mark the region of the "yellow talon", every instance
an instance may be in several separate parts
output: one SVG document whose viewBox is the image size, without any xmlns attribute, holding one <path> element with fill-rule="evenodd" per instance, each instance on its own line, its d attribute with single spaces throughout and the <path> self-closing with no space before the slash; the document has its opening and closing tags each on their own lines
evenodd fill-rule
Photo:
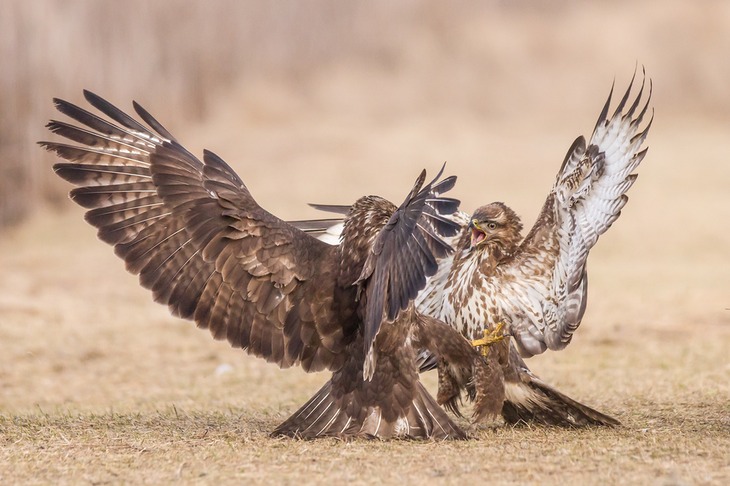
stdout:
<svg viewBox="0 0 730 486">
<path fill-rule="evenodd" d="M 480 353 L 485 357 L 488 355 L 489 347 L 494 344 L 503 340 L 506 336 L 503 332 L 504 326 L 504 322 L 499 322 L 493 330 L 487 329 L 483 331 L 485 337 L 471 341 L 471 345 L 475 347 L 481 347 Z"/>
</svg>

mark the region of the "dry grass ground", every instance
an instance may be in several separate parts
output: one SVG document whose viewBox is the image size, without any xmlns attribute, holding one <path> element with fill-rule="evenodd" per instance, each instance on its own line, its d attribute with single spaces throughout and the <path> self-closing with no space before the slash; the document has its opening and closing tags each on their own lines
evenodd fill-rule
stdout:
<svg viewBox="0 0 730 486">
<path fill-rule="evenodd" d="M 730 230 L 728 106 L 693 105 L 727 70 L 694 78 L 692 66 L 671 60 L 682 50 L 655 47 L 673 37 L 668 9 L 660 9 L 646 34 L 640 16 L 653 10 L 643 1 L 632 16 L 616 14 L 607 7 L 592 13 L 567 11 L 548 49 L 536 40 L 523 47 L 507 41 L 497 50 L 492 36 L 512 39 L 515 18 L 477 19 L 443 38 L 411 37 L 404 57 L 329 65 L 295 82 L 250 79 L 215 97 L 202 124 L 161 119 L 196 154 L 207 146 L 235 166 L 261 205 L 285 219 L 315 216 L 305 202 L 349 203 L 367 191 L 399 201 L 423 166 L 434 172 L 445 159 L 460 178 L 455 191 L 467 211 L 492 200 L 507 201 L 530 226 L 567 148 L 578 134 L 589 134 L 614 74 L 619 88 L 624 87 L 637 56 L 655 80 L 656 119 L 648 140 L 650 149 L 623 215 L 595 248 L 590 259 L 591 286 L 588 312 L 572 343 L 565 351 L 545 354 L 528 362 L 536 373 L 570 395 L 620 419 L 624 425 L 616 429 L 567 430 L 465 425 L 474 440 L 457 443 L 294 441 L 269 438 L 267 434 L 318 389 L 327 376 L 278 369 L 220 343 L 156 305 L 82 219 L 80 208 L 50 208 L 0 236 L 0 484 L 233 483 L 455 483 L 469 482 L 573 484 L 730 484 Z M 616 39 L 621 49 L 602 48 L 577 45 L 570 37 L 588 39 L 598 17 L 607 25 L 631 26 L 644 41 L 635 52 L 627 38 Z M 708 16 L 722 25 L 721 16 L 692 12 L 684 16 L 698 38 L 729 30 L 703 29 Z M 700 66 L 711 66 L 713 45 L 690 58 Z M 540 29 L 540 15 L 519 16 L 519 25 Z M 137 97 L 153 114 L 164 99 Z M 469 61 L 487 57 L 490 62 L 472 69 Z M 552 59 L 543 59 L 568 48 L 574 50 Z M 462 44 L 490 48 L 464 50 Z"/>
</svg>

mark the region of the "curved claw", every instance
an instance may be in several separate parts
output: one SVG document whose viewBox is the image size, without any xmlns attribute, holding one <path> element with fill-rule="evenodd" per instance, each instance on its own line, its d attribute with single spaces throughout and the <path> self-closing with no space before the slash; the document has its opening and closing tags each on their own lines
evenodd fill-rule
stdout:
<svg viewBox="0 0 730 486">
<path fill-rule="evenodd" d="M 504 322 L 500 321 L 494 329 L 486 329 L 483 331 L 484 335 L 482 338 L 471 341 L 471 345 L 475 347 L 481 347 L 480 352 L 485 358 L 488 354 L 490 346 L 503 340 L 508 335 L 503 332 L 505 327 Z"/>
</svg>

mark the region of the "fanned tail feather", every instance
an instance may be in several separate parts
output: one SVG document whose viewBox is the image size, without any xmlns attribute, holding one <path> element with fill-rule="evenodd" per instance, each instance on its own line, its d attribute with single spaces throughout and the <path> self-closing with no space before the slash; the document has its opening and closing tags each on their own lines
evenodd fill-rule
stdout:
<svg viewBox="0 0 730 486">
<path fill-rule="evenodd" d="M 285 436 L 304 439 L 312 439 L 320 437 L 333 437 L 343 439 L 352 439 L 358 437 L 384 439 L 394 438 L 413 439 L 461 440 L 467 438 L 465 433 L 452 421 L 429 394 L 420 382 L 416 382 L 416 392 L 410 406 L 406 407 L 407 413 L 393 421 L 387 421 L 377 407 L 357 408 L 352 406 L 352 401 L 346 396 L 337 398 L 332 393 L 332 384 L 329 380 L 315 395 L 296 412 L 273 431 L 272 436 Z"/>
<path fill-rule="evenodd" d="M 298 410 L 272 432 L 272 436 L 286 436 L 295 438 L 312 439 L 319 437 L 334 437 L 343 438 L 356 435 L 359 428 L 358 424 L 339 407 L 335 405 L 335 399 L 332 395 L 332 384 L 329 380 L 319 391 Z"/>
<path fill-rule="evenodd" d="M 567 427 L 605 426 L 621 426 L 619 421 L 594 409 L 572 399 L 541 380 L 527 371 L 520 373 L 521 381 L 505 383 L 506 398 L 502 410 L 502 415 L 505 421 L 510 424 L 533 423 L 552 426 Z"/>
</svg>

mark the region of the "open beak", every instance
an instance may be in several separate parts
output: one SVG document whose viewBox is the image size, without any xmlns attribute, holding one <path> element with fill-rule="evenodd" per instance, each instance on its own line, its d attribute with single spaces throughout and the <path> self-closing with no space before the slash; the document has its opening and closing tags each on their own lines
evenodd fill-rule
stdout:
<svg viewBox="0 0 730 486">
<path fill-rule="evenodd" d="M 471 231 L 471 247 L 474 248 L 480 243 L 486 239 L 486 233 L 482 230 L 477 221 L 473 219 L 470 223 L 469 227 Z"/>
</svg>

